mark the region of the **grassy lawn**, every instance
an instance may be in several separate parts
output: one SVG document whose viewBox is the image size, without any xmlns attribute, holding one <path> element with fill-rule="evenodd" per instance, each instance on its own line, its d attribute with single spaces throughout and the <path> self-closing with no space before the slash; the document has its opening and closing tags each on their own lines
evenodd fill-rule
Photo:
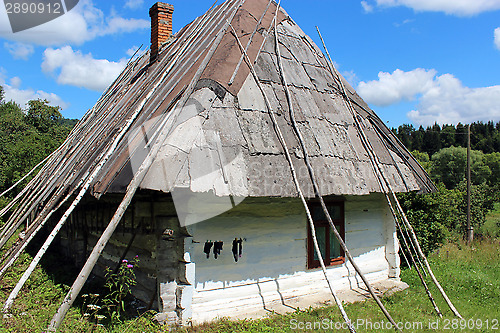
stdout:
<svg viewBox="0 0 500 333">
<path fill-rule="evenodd" d="M 492 237 L 500 237 L 500 202 L 496 202 L 493 209 L 486 217 L 486 220 L 480 231 L 484 234 L 489 236 Z"/>
<path fill-rule="evenodd" d="M 430 257 L 431 266 L 456 307 L 466 320 L 474 319 L 474 328 L 482 321 L 483 327 L 479 329 L 460 328 L 464 323 L 472 326 L 472 321 L 453 324 L 454 317 L 435 287 L 431 290 L 444 316 L 439 323 L 439 329 L 429 328 L 429 322 L 434 323 L 438 319 L 414 270 L 403 270 L 401 279 L 409 284 L 410 288 L 382 300 L 396 322 L 409 323 L 422 323 L 422 330 L 418 327 L 403 330 L 407 332 L 492 332 L 491 324 L 500 319 L 500 245 L 498 239 L 475 244 L 471 249 L 461 244 L 447 244 Z M 67 282 L 73 275 L 61 270 L 50 277 L 42 268 L 38 268 L 16 301 L 12 316 L 0 317 L 0 332 L 43 332 L 68 289 Z M 276 332 L 315 331 L 306 327 L 307 322 L 321 324 L 343 322 L 335 305 L 295 312 L 288 315 L 272 315 L 264 319 L 235 321 L 223 320 L 213 323 L 180 330 L 184 332 Z M 159 326 L 151 320 L 152 313 L 147 313 L 141 317 L 125 321 L 112 327 L 96 327 L 83 318 L 82 312 L 77 306 L 69 312 L 60 332 L 167 332 L 168 328 Z M 392 331 L 379 329 L 376 323 L 387 322 L 373 300 L 346 305 L 346 310 L 351 319 L 359 324 L 357 332 L 371 332 Z M 25 254 L 19 264 L 0 282 L 0 299 L 3 303 L 12 287 L 28 263 L 29 255 Z M 372 329 L 361 320 L 370 321 L 373 325 Z M 445 323 L 449 323 L 449 330 L 444 329 Z M 336 331 L 334 327 L 325 331 Z M 489 330 L 485 327 L 488 319 Z M 500 322 L 497 327 L 500 332 Z"/>
</svg>

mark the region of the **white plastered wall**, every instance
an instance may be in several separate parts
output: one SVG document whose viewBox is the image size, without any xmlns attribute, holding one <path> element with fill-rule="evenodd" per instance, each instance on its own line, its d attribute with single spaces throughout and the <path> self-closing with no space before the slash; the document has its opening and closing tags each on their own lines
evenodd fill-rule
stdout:
<svg viewBox="0 0 500 333">
<path fill-rule="evenodd" d="M 280 199 L 274 198 L 254 202 L 245 200 L 237 209 L 206 221 L 188 226 L 190 237 L 185 240 L 185 252 L 191 274 L 194 270 L 193 293 L 189 293 L 190 300 L 184 299 L 182 303 L 186 307 L 183 311 L 190 314 L 192 322 L 204 322 L 220 317 L 234 317 L 241 318 L 266 309 L 271 310 L 275 304 L 288 307 L 294 307 L 317 303 L 318 300 L 327 300 L 331 297 L 321 269 L 306 269 L 307 220 L 300 201 L 293 199 Z M 383 195 L 378 193 L 365 196 L 349 196 L 345 198 L 345 237 L 347 246 L 366 277 L 372 282 L 399 278 L 398 245 L 394 221 Z M 342 265 L 328 268 L 328 275 L 336 289 L 340 291 L 361 286 L 362 282 L 350 263 Z M 224 241 L 223 251 L 217 260 L 211 252 L 209 259 L 203 252 L 204 242 L 208 241 Z M 236 263 L 231 250 L 233 238 L 243 238 L 243 255 Z M 193 282 L 193 275 L 188 279 Z"/>
</svg>

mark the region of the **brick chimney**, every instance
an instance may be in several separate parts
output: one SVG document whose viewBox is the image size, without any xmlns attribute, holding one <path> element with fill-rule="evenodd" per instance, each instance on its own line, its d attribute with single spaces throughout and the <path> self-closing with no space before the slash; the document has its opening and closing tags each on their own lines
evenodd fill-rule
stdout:
<svg viewBox="0 0 500 333">
<path fill-rule="evenodd" d="M 168 4 L 160 2 L 157 2 L 150 8 L 149 13 L 151 20 L 151 44 L 150 63 L 156 61 L 160 47 L 165 42 L 172 36 L 172 16 L 174 9 L 173 5 Z"/>
</svg>

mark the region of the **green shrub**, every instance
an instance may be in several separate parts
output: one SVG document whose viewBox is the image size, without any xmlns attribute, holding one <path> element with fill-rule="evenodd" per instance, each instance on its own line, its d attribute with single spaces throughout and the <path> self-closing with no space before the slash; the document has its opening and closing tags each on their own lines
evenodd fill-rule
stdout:
<svg viewBox="0 0 500 333">
<path fill-rule="evenodd" d="M 414 192 L 398 194 L 398 196 L 410 222 L 414 228 L 423 250 L 427 254 L 433 251 L 448 240 L 460 238 L 465 235 L 466 225 L 466 211 L 467 207 L 466 188 L 466 183 L 462 180 L 455 189 L 449 190 L 442 184 L 438 184 L 438 191 L 434 193 L 424 194 L 418 194 Z M 495 196 L 491 193 L 495 191 L 484 183 L 479 185 L 473 185 L 471 188 L 471 222 L 475 230 L 480 230 L 480 227 L 484 224 L 486 215 L 493 207 Z"/>
</svg>

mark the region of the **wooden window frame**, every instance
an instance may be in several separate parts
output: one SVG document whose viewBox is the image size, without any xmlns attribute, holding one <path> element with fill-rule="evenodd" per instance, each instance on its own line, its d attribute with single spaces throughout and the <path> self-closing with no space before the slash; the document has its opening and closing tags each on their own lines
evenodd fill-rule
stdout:
<svg viewBox="0 0 500 333">
<path fill-rule="evenodd" d="M 324 259 L 325 266 L 333 266 L 345 263 L 345 254 L 342 248 L 340 248 L 340 256 L 335 258 L 330 258 L 330 240 L 329 233 L 331 232 L 331 228 L 327 220 L 315 220 L 314 223 L 315 227 L 325 227 L 325 235 L 326 247 L 325 249 L 326 255 Z M 332 216 L 332 220 L 341 236 L 345 242 L 345 222 L 344 201 L 331 201 L 325 203 L 327 207 L 335 206 L 340 207 L 340 218 L 334 219 Z M 307 251 L 307 265 L 308 269 L 313 269 L 321 267 L 320 261 L 314 259 L 315 249 L 310 226 L 308 221 Z M 308 208 L 312 211 L 314 207 L 321 206 L 319 202 L 308 202 Z"/>
</svg>

